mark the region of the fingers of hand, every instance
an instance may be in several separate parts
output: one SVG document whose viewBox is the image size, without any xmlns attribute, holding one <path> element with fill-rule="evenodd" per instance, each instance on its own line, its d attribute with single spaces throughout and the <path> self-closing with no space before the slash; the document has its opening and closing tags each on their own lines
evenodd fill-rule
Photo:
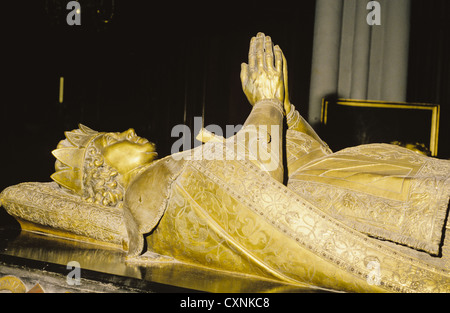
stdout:
<svg viewBox="0 0 450 313">
<path fill-rule="evenodd" d="M 275 71 L 281 74 L 282 66 L 282 54 L 281 50 L 277 45 L 275 50 L 270 36 L 265 36 L 264 33 L 258 33 L 257 36 L 252 38 L 250 42 L 249 54 L 248 57 L 249 61 L 248 63 L 249 71 L 253 72 L 269 70 L 270 71 Z"/>
<path fill-rule="evenodd" d="M 264 68 L 264 61 L 265 63 L 264 56 L 265 56 L 264 49 L 264 40 L 265 38 L 264 34 L 260 33 L 259 32 L 256 38 L 256 57 L 257 65 L 259 70 L 263 70 Z"/>
<path fill-rule="evenodd" d="M 249 60 L 248 65 L 250 69 L 252 71 L 256 69 L 256 37 L 252 37 L 251 42 L 250 40 L 250 45 L 248 58 Z"/>
<path fill-rule="evenodd" d="M 278 73 L 281 73 L 283 68 L 283 55 L 282 51 L 278 45 L 277 44 L 274 48 L 275 62 L 275 68 Z"/>
<path fill-rule="evenodd" d="M 249 66 L 247 64 L 243 63 L 241 65 L 241 71 L 240 76 L 242 85 L 244 88 L 246 84 L 248 79 L 248 70 Z"/>
<path fill-rule="evenodd" d="M 274 59 L 273 44 L 270 36 L 266 36 L 265 39 L 264 43 L 265 47 L 265 63 L 268 69 L 272 71 L 274 70 Z"/>
<path fill-rule="evenodd" d="M 287 61 L 285 57 L 284 53 L 281 52 L 282 55 L 283 71 L 283 77 L 285 85 L 286 90 L 285 92 L 287 96 L 288 73 L 287 65 Z M 281 51 L 281 49 L 279 50 Z"/>
<path fill-rule="evenodd" d="M 283 67 L 283 72 L 284 70 L 287 75 L 287 61 L 284 54 L 281 50 L 280 48 L 280 50 L 282 55 Z"/>
</svg>

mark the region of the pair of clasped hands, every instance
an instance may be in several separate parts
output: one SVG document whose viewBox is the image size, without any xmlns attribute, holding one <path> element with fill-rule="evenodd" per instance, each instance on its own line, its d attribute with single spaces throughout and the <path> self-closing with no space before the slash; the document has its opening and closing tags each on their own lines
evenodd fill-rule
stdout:
<svg viewBox="0 0 450 313">
<path fill-rule="evenodd" d="M 263 35 L 265 33 L 259 33 L 251 39 L 248 57 L 248 64 L 242 63 L 240 76 L 243 90 L 250 104 L 253 105 L 262 100 L 271 99 L 279 100 L 284 106 L 285 114 L 289 113 L 290 105 L 288 94 L 287 71 L 287 64 L 286 59 L 282 51 L 278 45 L 274 46 L 271 37 Z"/>
</svg>

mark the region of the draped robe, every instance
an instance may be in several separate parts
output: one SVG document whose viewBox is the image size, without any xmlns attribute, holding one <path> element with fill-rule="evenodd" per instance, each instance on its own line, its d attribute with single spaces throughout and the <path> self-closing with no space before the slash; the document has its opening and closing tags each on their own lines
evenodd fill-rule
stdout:
<svg viewBox="0 0 450 313">
<path fill-rule="evenodd" d="M 450 277 L 447 248 L 444 236 L 449 194 L 449 162 L 427 157 L 397 146 L 382 144 L 363 145 L 332 153 L 323 142 L 305 133 L 290 129 L 285 136 L 288 179 L 287 188 L 280 179 L 280 173 L 265 171 L 259 162 L 245 159 L 220 160 L 213 157 L 215 149 L 230 149 L 226 141 L 235 140 L 231 146 L 238 144 L 234 137 L 207 143 L 195 150 L 202 151 L 203 158 L 188 161 L 170 156 L 155 163 L 131 185 L 127 194 L 127 206 L 135 222 L 133 229 L 140 241 L 135 247 L 143 246 L 141 234 L 145 234 L 148 250 L 186 262 L 202 265 L 206 267 L 268 277 L 298 285 L 356 292 L 367 291 L 429 292 L 450 291 Z M 268 121 L 275 124 L 280 118 L 275 111 L 266 108 L 266 116 L 276 117 Z"/>
</svg>

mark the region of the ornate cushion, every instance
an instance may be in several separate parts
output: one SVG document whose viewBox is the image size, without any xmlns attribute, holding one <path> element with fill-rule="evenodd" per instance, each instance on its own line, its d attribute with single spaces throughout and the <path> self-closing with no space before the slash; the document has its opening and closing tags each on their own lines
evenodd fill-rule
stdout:
<svg viewBox="0 0 450 313">
<path fill-rule="evenodd" d="M 100 243 L 127 250 L 129 243 L 124 217 L 124 210 L 85 202 L 79 197 L 67 191 L 54 182 L 49 183 L 29 182 L 7 187 L 0 195 L 1 203 L 8 213 L 18 220 L 24 230 L 44 233 L 69 239 Z"/>
</svg>

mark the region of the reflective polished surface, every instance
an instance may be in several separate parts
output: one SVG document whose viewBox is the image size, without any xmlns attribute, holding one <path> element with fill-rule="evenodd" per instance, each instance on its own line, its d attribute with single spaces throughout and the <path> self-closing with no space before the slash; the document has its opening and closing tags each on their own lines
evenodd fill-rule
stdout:
<svg viewBox="0 0 450 313">
<path fill-rule="evenodd" d="M 75 261 L 79 263 L 81 276 L 92 280 L 119 286 L 125 286 L 130 290 L 141 292 L 224 292 L 228 293 L 257 292 L 317 292 L 321 290 L 303 288 L 248 275 L 243 275 L 222 271 L 213 271 L 197 266 L 164 259 L 142 265 L 125 261 L 125 252 L 118 250 L 98 245 L 51 237 L 10 228 L 1 228 L 0 233 L 0 267 L 5 266 L 20 267 L 25 268 L 29 271 L 38 270 L 44 272 L 54 272 L 65 276 L 71 271 L 65 268 L 70 261 Z"/>
</svg>

